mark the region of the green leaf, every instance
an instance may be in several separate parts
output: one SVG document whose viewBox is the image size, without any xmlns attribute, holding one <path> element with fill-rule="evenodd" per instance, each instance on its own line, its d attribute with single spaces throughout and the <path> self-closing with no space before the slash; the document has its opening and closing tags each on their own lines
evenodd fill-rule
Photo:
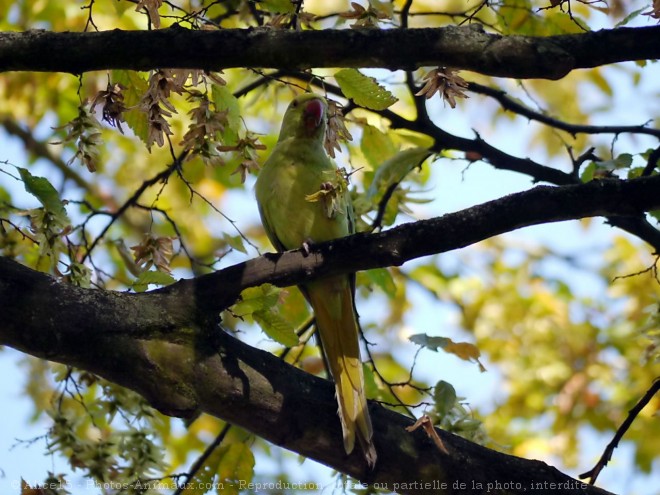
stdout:
<svg viewBox="0 0 660 495">
<path fill-rule="evenodd" d="M 258 287 L 252 287 L 244 290 L 241 294 L 241 300 L 231 308 L 231 312 L 236 316 L 240 318 L 252 318 L 262 329 L 268 336 L 284 346 L 289 347 L 297 345 L 299 341 L 294 328 L 279 312 L 280 297 L 283 290 L 270 284 L 264 284 Z"/>
<path fill-rule="evenodd" d="M 166 286 L 175 282 L 175 279 L 170 274 L 160 271 L 144 271 L 138 276 L 137 280 L 133 283 L 132 288 L 137 292 L 144 292 L 150 284 L 162 286 Z"/>
<path fill-rule="evenodd" d="M 392 275 L 388 269 L 382 268 L 377 269 L 373 269 L 366 271 L 369 280 L 383 290 L 383 291 L 388 297 L 393 298 L 396 294 L 396 286 L 393 279 Z"/>
<path fill-rule="evenodd" d="M 226 242 L 228 246 L 234 250 L 238 251 L 247 255 L 247 251 L 245 247 L 243 238 L 240 235 L 232 236 L 226 233 L 222 236 L 225 243 Z"/>
<path fill-rule="evenodd" d="M 203 495 L 209 492 L 213 486 L 213 481 L 218 471 L 220 463 L 225 453 L 222 448 L 216 448 L 206 459 L 192 478 L 185 483 L 185 487 L 181 493 L 184 495 Z"/>
<path fill-rule="evenodd" d="M 280 313 L 272 310 L 255 311 L 252 316 L 255 320 L 269 337 L 286 347 L 293 347 L 299 343 L 299 339 L 295 332 L 294 328 L 286 319 L 282 317 Z"/>
<path fill-rule="evenodd" d="M 91 270 L 83 264 L 76 262 L 72 262 L 70 265 L 70 270 L 69 277 L 72 285 L 85 288 L 91 288 Z"/>
<path fill-rule="evenodd" d="M 355 69 L 343 69 L 336 72 L 334 76 L 342 91 L 345 96 L 353 100 L 357 105 L 374 110 L 384 110 L 399 100 L 390 92 L 378 84 L 374 78 L 366 76 Z"/>
<path fill-rule="evenodd" d="M 219 449 L 222 455 L 220 460 L 218 473 L 219 477 L 219 482 L 217 492 L 220 494 L 238 495 L 242 485 L 251 481 L 253 477 L 254 471 L 255 460 L 251 450 L 246 443 L 234 443 L 234 444 L 223 446 Z"/>
<path fill-rule="evenodd" d="M 228 124 L 222 133 L 221 138 L 222 143 L 226 145 L 234 145 L 238 143 L 239 130 L 241 125 L 240 109 L 238 100 L 226 86 L 222 86 L 215 84 L 212 88 L 212 97 L 216 111 L 221 112 L 226 111 Z"/>
<path fill-rule="evenodd" d="M 449 413 L 456 403 L 457 399 L 457 395 L 454 387 L 449 383 L 441 379 L 435 386 L 433 396 L 437 413 L 442 417 Z"/>
<path fill-rule="evenodd" d="M 255 312 L 262 310 L 269 310 L 278 304 L 281 291 L 282 290 L 271 284 L 264 284 L 260 286 L 248 288 L 242 291 L 240 297 L 242 299 L 231 308 L 232 313 L 239 317 L 249 316 Z"/>
<path fill-rule="evenodd" d="M 406 129 L 398 129 L 394 131 L 389 131 L 390 133 L 395 135 L 408 143 L 417 147 L 430 148 L 434 143 L 434 139 L 428 135 L 420 133 Z"/>
<path fill-rule="evenodd" d="M 377 168 L 398 151 L 397 148 L 388 134 L 384 133 L 375 127 L 367 124 L 363 128 L 362 138 L 360 147 L 362 152 L 369 163 L 375 169 Z"/>
<path fill-rule="evenodd" d="M 399 152 L 385 162 L 377 169 L 372 182 L 367 191 L 367 197 L 374 202 L 377 202 L 375 198 L 381 196 L 391 185 L 396 184 L 402 181 L 410 171 L 417 167 L 432 154 L 427 148 L 411 148 Z"/>
<path fill-rule="evenodd" d="M 55 215 L 57 219 L 61 224 L 66 225 L 69 223 L 68 217 L 62 201 L 59 196 L 58 192 L 46 178 L 32 175 L 26 168 L 17 167 L 24 184 L 26 191 L 38 199 L 45 209 Z"/>
<path fill-rule="evenodd" d="M 614 26 L 617 28 L 624 26 L 641 14 L 648 7 L 644 7 L 639 9 L 632 12 Z"/>
<path fill-rule="evenodd" d="M 580 180 L 584 183 L 586 183 L 592 181 L 594 177 L 594 175 L 596 168 L 596 163 L 594 162 L 590 162 L 584 169 L 580 177 Z"/>
<path fill-rule="evenodd" d="M 633 156 L 628 153 L 623 153 L 611 160 L 604 160 L 596 163 L 598 169 L 607 170 L 612 170 L 616 169 L 629 168 L 632 164 L 633 160 Z"/>
<path fill-rule="evenodd" d="M 145 112 L 139 110 L 138 106 L 143 96 L 148 89 L 148 83 L 140 76 L 138 72 L 125 70 L 114 70 L 112 73 L 112 79 L 113 83 L 118 83 L 123 86 L 124 104 L 128 109 L 124 114 L 124 118 L 127 124 L 132 131 L 137 136 L 146 144 L 148 141 L 148 135 L 149 129 L 148 118 Z"/>
<path fill-rule="evenodd" d="M 623 153 L 619 155 L 618 155 L 614 161 L 615 167 L 618 168 L 627 168 L 631 166 L 633 161 L 633 157 L 631 154 L 627 153 Z"/>
</svg>

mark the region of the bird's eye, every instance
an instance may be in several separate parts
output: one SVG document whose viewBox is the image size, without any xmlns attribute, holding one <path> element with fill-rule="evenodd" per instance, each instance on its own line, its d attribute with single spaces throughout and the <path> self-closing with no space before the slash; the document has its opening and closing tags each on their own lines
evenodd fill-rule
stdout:
<svg viewBox="0 0 660 495">
<path fill-rule="evenodd" d="M 296 107 L 297 107 L 299 103 L 297 100 L 293 100 L 295 101 L 292 101 L 291 106 L 295 108 Z"/>
</svg>

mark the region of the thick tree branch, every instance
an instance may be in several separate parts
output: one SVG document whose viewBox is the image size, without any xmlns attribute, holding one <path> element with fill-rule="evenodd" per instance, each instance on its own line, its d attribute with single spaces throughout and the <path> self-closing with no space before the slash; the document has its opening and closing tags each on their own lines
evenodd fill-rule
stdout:
<svg viewBox="0 0 660 495">
<path fill-rule="evenodd" d="M 458 249 L 492 237 L 524 227 L 546 223 L 598 216 L 610 217 L 624 224 L 631 218 L 636 219 L 644 212 L 660 208 L 660 175 L 624 181 L 616 179 L 597 180 L 584 184 L 558 187 L 540 186 L 444 216 L 405 224 L 377 234 L 359 234 L 311 247 L 308 255 L 301 250 L 266 255 L 193 280 L 185 280 L 161 290 L 165 292 L 180 291 L 193 292 L 198 296 L 197 305 L 203 305 L 210 311 L 219 311 L 234 303 L 237 296 L 244 288 L 268 282 L 280 286 L 291 286 L 312 278 L 390 266 L 398 266 L 417 258 Z M 656 230 L 653 247 L 656 252 L 660 252 L 660 231 Z"/>
<path fill-rule="evenodd" d="M 660 175 L 627 181 L 610 179 L 573 186 L 536 188 L 438 218 L 407 224 L 379 234 L 361 234 L 312 247 L 308 255 L 299 251 L 267 255 L 196 279 L 184 280 L 163 289 L 141 294 L 133 294 L 83 289 L 59 283 L 47 276 L 0 257 L 0 343 L 35 356 L 83 368 L 139 392 L 162 412 L 185 417 L 201 410 L 223 418 L 273 442 L 365 481 L 382 483 L 402 493 L 436 492 L 446 483 L 446 493 L 521 493 L 540 486 L 553 493 L 604 493 L 594 487 L 583 488 L 575 481 L 542 463 L 502 455 L 441 431 L 442 439 L 450 454 L 442 454 L 422 432 L 408 433 L 409 419 L 377 406 L 371 406 L 379 458 L 375 471 L 367 471 L 359 451 L 347 458 L 344 454 L 332 385 L 283 363 L 271 354 L 246 346 L 217 329 L 217 313 L 234 302 L 243 288 L 267 282 L 285 286 L 333 273 L 345 273 L 381 266 L 398 265 L 418 257 L 455 249 L 528 225 L 600 215 L 635 215 L 660 207 Z M 393 484 L 410 479 L 408 487 Z M 481 490 L 472 483 L 482 483 Z"/>
<path fill-rule="evenodd" d="M 218 329 L 212 321 L 205 322 L 192 308 L 195 300 L 168 293 L 131 294 L 82 289 L 58 283 L 48 276 L 31 270 L 5 258 L 0 258 L 0 309 L 4 317 L 0 322 L 0 343 L 40 357 L 83 368 L 139 392 L 166 413 L 186 416 L 201 410 L 244 428 L 274 443 L 314 459 L 361 480 L 402 493 L 421 493 L 520 494 L 534 489 L 541 493 L 597 495 L 606 494 L 603 490 L 578 482 L 542 462 L 512 457 L 469 442 L 449 433 L 438 431 L 449 454 L 442 453 L 421 431 L 410 433 L 404 429 L 412 424 L 411 419 L 371 403 L 370 408 L 379 460 L 374 470 L 368 470 L 360 453 L 356 451 L 348 458 L 344 453 L 332 384 L 286 364 L 270 353 L 249 347 Z"/>
<path fill-rule="evenodd" d="M 0 71 L 36 71 L 81 73 L 94 70 L 115 69 L 149 70 L 156 68 L 195 68 L 214 70 L 236 67 L 303 69 L 315 67 L 375 67 L 410 70 L 423 66 L 449 66 L 499 77 L 560 79 L 574 69 L 589 68 L 625 61 L 660 59 L 660 26 L 615 29 L 547 37 L 505 36 L 484 32 L 479 24 L 460 27 L 451 26 L 440 28 L 384 30 L 376 29 L 355 29 L 308 31 L 286 31 L 263 28 L 253 29 L 227 29 L 216 31 L 193 31 L 177 26 L 167 29 L 148 31 L 112 31 L 81 33 L 36 31 L 0 33 Z"/>
</svg>

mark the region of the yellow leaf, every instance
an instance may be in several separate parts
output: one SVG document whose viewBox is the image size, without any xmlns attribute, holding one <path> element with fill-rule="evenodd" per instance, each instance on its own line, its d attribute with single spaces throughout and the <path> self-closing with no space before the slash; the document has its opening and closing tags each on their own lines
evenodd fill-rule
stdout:
<svg viewBox="0 0 660 495">
<path fill-rule="evenodd" d="M 435 351 L 441 349 L 448 353 L 455 355 L 463 360 L 474 362 L 478 364 L 480 371 L 484 372 L 486 369 L 479 360 L 480 352 L 478 348 L 472 344 L 464 342 L 455 342 L 451 339 L 446 337 L 431 337 L 425 334 L 416 334 L 409 337 L 410 341 L 417 344 Z"/>
<path fill-rule="evenodd" d="M 218 472 L 219 477 L 218 494 L 238 494 L 241 490 L 241 485 L 252 480 L 255 462 L 253 454 L 248 445 L 244 443 L 236 443 L 222 447 L 222 456 Z"/>
</svg>

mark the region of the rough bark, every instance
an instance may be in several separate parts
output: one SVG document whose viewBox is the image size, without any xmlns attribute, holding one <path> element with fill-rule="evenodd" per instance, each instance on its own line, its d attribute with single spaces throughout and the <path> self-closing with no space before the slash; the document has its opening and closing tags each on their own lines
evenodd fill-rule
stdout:
<svg viewBox="0 0 660 495">
<path fill-rule="evenodd" d="M 479 24 L 469 26 L 416 29 L 353 29 L 309 31 L 283 31 L 264 28 L 252 29 L 227 29 L 215 31 L 193 31 L 177 26 L 167 29 L 148 31 L 126 31 L 118 30 L 82 33 L 64 32 L 59 33 L 37 30 L 18 33 L 10 32 L 0 33 L 0 71 L 38 71 L 80 73 L 94 70 L 115 69 L 149 70 L 156 68 L 193 68 L 216 70 L 237 67 L 296 69 L 319 67 L 373 67 L 411 70 L 423 66 L 448 66 L 499 77 L 560 79 L 573 70 L 626 61 L 660 59 L 660 26 L 615 29 L 545 37 L 507 36 L 484 32 Z"/>
<path fill-rule="evenodd" d="M 374 471 L 367 468 L 358 450 L 349 457 L 344 455 L 333 387 L 329 382 L 303 372 L 281 361 L 271 354 L 248 346 L 224 333 L 210 322 L 205 324 L 194 311 L 194 299 L 161 292 L 149 294 L 120 294 L 70 287 L 4 258 L 0 258 L 0 297 L 3 319 L 0 325 L 0 342 L 40 357 L 79 366 L 141 393 L 157 407 L 170 414 L 188 416 L 202 410 L 247 429 L 272 442 L 307 456 L 350 475 L 361 481 L 402 493 L 490 493 L 499 494 L 524 492 L 602 494 L 606 492 L 574 480 L 542 462 L 512 457 L 469 442 L 446 432 L 439 431 L 448 453 L 444 454 L 420 431 L 409 433 L 404 429 L 412 423 L 410 419 L 372 403 L 370 407 L 379 459 Z"/>
<path fill-rule="evenodd" d="M 268 282 L 281 286 L 295 285 L 306 279 L 383 267 L 401 265 L 413 259 L 458 249 L 506 232 L 538 224 L 598 216 L 606 216 L 624 223 L 660 206 L 660 175 L 624 181 L 616 179 L 596 180 L 586 184 L 556 187 L 541 186 L 439 217 L 402 225 L 378 234 L 360 234 L 313 246 L 308 256 L 300 250 L 267 255 L 194 280 L 182 282 L 194 284 L 197 295 L 201 297 L 197 304 L 209 305 L 210 310 L 218 310 L 232 304 L 241 288 Z M 660 233 L 656 229 L 655 236 L 648 236 L 648 241 L 656 252 L 660 252 Z M 174 290 L 175 285 L 163 290 Z"/>
<path fill-rule="evenodd" d="M 660 176 L 625 181 L 606 180 L 575 186 L 539 187 L 434 219 L 407 224 L 379 234 L 361 234 L 312 247 L 310 254 L 299 251 L 268 255 L 196 279 L 184 280 L 160 290 L 138 294 L 83 289 L 63 284 L 10 260 L 0 257 L 0 343 L 41 358 L 84 368 L 143 394 L 156 408 L 173 415 L 190 416 L 201 410 L 236 424 L 279 445 L 309 457 L 365 482 L 376 483 L 402 493 L 519 493 L 535 489 L 542 493 L 605 493 L 593 487 L 587 487 L 543 463 L 508 456 L 471 443 L 447 433 L 439 432 L 450 454 L 442 454 L 422 432 L 409 433 L 403 428 L 411 423 L 410 419 L 371 403 L 379 462 L 374 471 L 368 471 L 358 451 L 348 458 L 344 455 L 332 384 L 283 363 L 271 354 L 249 347 L 219 329 L 217 314 L 236 300 L 242 288 L 268 282 L 283 286 L 325 275 L 399 264 L 414 258 L 458 248 L 528 225 L 600 215 L 635 215 L 660 207 Z"/>
</svg>

